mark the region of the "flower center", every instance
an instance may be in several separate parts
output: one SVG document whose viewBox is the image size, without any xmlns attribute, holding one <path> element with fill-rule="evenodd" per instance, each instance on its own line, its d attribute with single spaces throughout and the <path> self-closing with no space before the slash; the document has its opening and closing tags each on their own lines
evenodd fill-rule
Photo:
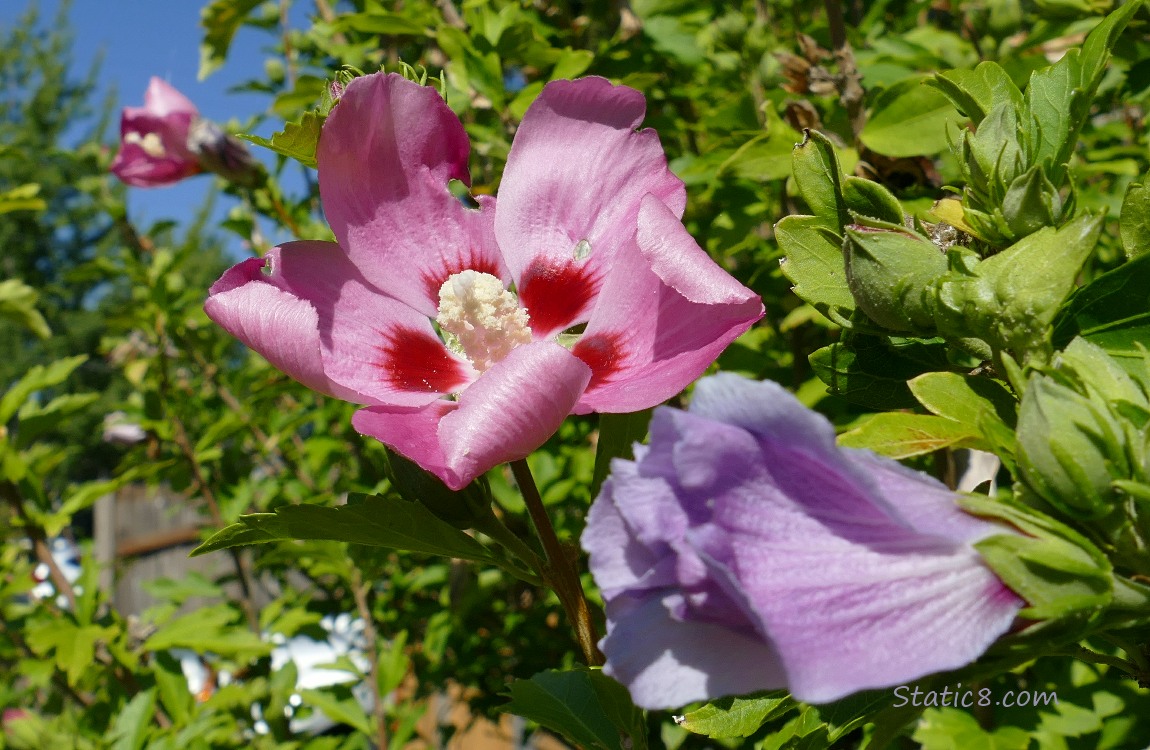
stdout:
<svg viewBox="0 0 1150 750">
<path fill-rule="evenodd" d="M 167 154 L 161 139 L 157 133 L 148 133 L 144 135 L 134 131 L 130 131 L 124 135 L 123 139 L 125 143 L 134 144 L 139 144 L 146 154 L 154 158 L 164 158 Z"/>
<path fill-rule="evenodd" d="M 482 372 L 505 357 L 515 347 L 531 341 L 528 311 L 519 305 L 516 295 L 504 288 L 502 282 L 493 275 L 472 270 L 466 270 L 449 277 L 440 288 L 437 321 L 450 348 L 466 357 L 478 371 Z"/>
</svg>

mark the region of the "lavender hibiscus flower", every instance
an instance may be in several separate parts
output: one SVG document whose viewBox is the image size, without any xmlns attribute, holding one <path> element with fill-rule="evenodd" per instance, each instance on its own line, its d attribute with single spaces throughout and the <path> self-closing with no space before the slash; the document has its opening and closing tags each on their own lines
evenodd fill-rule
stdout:
<svg viewBox="0 0 1150 750">
<path fill-rule="evenodd" d="M 965 514 L 955 504 L 956 496 L 936 480 L 866 451 L 837 448 L 832 426 L 776 384 L 722 374 L 700 381 L 688 412 L 662 407 L 654 415 L 649 446 L 637 446 L 635 462 L 618 460 L 590 512 L 582 541 L 607 607 L 608 633 L 600 645 L 607 658 L 605 671 L 627 686 L 639 707 L 671 708 L 724 695 L 787 687 L 796 698 L 813 703 L 830 702 L 863 689 L 892 686 L 972 662 L 1006 631 L 1024 603 L 983 564 L 972 543 L 1009 530 Z"/>
<path fill-rule="evenodd" d="M 469 143 L 462 124 L 435 91 L 394 75 L 376 74 L 353 79 L 324 125 L 317 152 L 320 191 L 326 215 L 339 243 L 293 242 L 231 268 L 213 287 L 205 309 L 210 317 L 285 372 L 313 389 L 368 406 L 352 418 L 356 430 L 377 438 L 457 489 L 496 464 L 525 457 L 551 435 L 569 413 L 636 411 L 664 401 L 701 374 L 725 346 L 764 314 L 760 299 L 713 263 L 679 222 L 685 205 L 684 184 L 669 171 L 655 131 L 635 131 L 646 110 L 642 94 L 599 78 L 550 82 L 526 113 L 510 152 L 498 199 L 480 195 L 477 210 L 466 207 L 448 189 L 452 178 L 468 183 Z M 566 333 L 584 324 L 581 335 Z"/>
</svg>

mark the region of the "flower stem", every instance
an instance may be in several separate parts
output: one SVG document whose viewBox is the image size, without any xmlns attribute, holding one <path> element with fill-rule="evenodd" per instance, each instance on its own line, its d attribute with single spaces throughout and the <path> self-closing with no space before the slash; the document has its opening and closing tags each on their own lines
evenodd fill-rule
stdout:
<svg viewBox="0 0 1150 750">
<path fill-rule="evenodd" d="M 545 581 L 552 586 L 575 630 L 577 640 L 588 665 L 595 666 L 603 664 L 604 659 L 596 644 L 598 638 L 579 576 L 573 560 L 564 550 L 551 523 L 526 460 L 522 459 L 510 463 L 512 470 L 547 558 L 542 571 Z"/>
</svg>

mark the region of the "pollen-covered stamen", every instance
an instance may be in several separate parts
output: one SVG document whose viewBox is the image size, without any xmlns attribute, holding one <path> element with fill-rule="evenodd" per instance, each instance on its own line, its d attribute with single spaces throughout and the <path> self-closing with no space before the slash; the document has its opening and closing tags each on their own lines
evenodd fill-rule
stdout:
<svg viewBox="0 0 1150 750">
<path fill-rule="evenodd" d="M 505 357 L 514 348 L 532 340 L 527 310 L 521 307 L 515 294 L 505 289 L 501 281 L 493 275 L 472 270 L 466 270 L 449 277 L 440 288 L 437 322 L 444 333 L 453 339 L 449 344 L 456 344 L 460 353 L 470 360 L 475 369 L 482 372 Z"/>
<path fill-rule="evenodd" d="M 163 158 L 167 156 L 166 150 L 159 135 L 155 133 L 149 133 L 142 135 L 136 131 L 131 131 L 123 135 L 123 142 L 127 144 L 139 144 L 146 154 L 154 158 Z"/>
</svg>

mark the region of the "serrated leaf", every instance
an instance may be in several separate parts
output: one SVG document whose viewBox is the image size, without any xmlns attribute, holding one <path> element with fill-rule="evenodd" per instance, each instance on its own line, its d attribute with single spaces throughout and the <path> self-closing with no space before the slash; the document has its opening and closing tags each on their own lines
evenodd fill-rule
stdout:
<svg viewBox="0 0 1150 750">
<path fill-rule="evenodd" d="M 39 655 L 46 656 L 53 653 L 57 668 L 66 673 L 69 684 L 77 685 L 85 670 L 93 665 L 96 643 L 112 634 L 110 629 L 94 625 L 77 626 L 71 619 L 61 619 L 41 625 L 25 634 L 31 649 Z"/>
<path fill-rule="evenodd" d="M 743 697 L 731 696 L 712 702 L 677 719 L 678 725 L 693 733 L 715 738 L 746 738 L 755 732 L 765 723 L 786 713 L 797 705 L 786 691 L 773 691 L 764 694 Z"/>
<path fill-rule="evenodd" d="M 792 283 L 795 294 L 837 325 L 850 328 L 850 320 L 855 308 L 855 302 L 848 285 L 840 238 L 828 228 L 826 220 L 817 217 L 792 215 L 784 218 L 775 227 L 776 240 L 785 257 L 781 267 L 784 274 Z"/>
<path fill-rule="evenodd" d="M 198 73 L 199 80 L 203 80 L 223 64 L 234 35 L 248 14 L 258 6 L 261 0 L 214 0 L 201 10 L 201 25 L 204 30 L 204 37 L 200 47 L 200 65 Z"/>
<path fill-rule="evenodd" d="M 306 166 L 313 168 L 317 167 L 316 152 L 322 127 L 326 118 L 314 112 L 305 112 L 298 122 L 289 122 L 285 124 L 284 130 L 276 133 L 269 139 L 251 134 L 239 134 L 238 137 L 251 143 L 268 148 L 278 153 L 298 161 Z"/>
<path fill-rule="evenodd" d="M 957 127 L 963 118 L 943 93 L 923 83 L 924 79 L 917 78 L 895 84 L 882 93 L 876 100 L 870 117 L 858 136 L 863 143 L 878 153 L 896 157 L 940 154 L 949 147 L 948 130 Z"/>
<path fill-rule="evenodd" d="M 57 397 L 42 407 L 30 401 L 26 402 L 18 412 L 19 421 L 17 435 L 17 446 L 22 448 L 28 446 L 37 438 L 64 420 L 89 406 L 100 398 L 99 393 L 82 393 L 80 394 L 65 394 Z"/>
<path fill-rule="evenodd" d="M 507 689 L 511 701 L 499 708 L 503 711 L 522 716 L 560 734 L 576 745 L 591 750 L 643 750 L 647 747 L 645 722 L 641 711 L 633 705 L 625 688 L 601 672 L 584 669 L 565 671 L 548 671 L 537 674 L 529 680 L 517 679 Z"/>
<path fill-rule="evenodd" d="M 840 435 L 838 441 L 842 447 L 866 448 L 888 457 L 899 459 L 930 453 L 944 448 L 955 447 L 986 448 L 979 432 L 975 429 L 953 420 L 938 416 L 901 413 L 884 413 L 874 416 L 861 426 Z"/>
<path fill-rule="evenodd" d="M 424 506 L 391 496 L 368 496 L 353 492 L 346 505 L 335 507 L 312 505 L 289 505 L 278 508 L 275 513 L 263 513 L 241 516 L 240 522 L 218 532 L 193 551 L 193 556 L 240 545 L 290 539 L 338 541 L 399 549 L 490 563 L 493 558 L 484 546 L 460 530 L 439 518 Z"/>
<path fill-rule="evenodd" d="M 611 460 L 615 458 L 633 459 L 633 443 L 642 441 L 647 433 L 653 409 L 646 409 L 638 412 L 623 414 L 615 414 L 601 413 L 599 420 L 599 434 L 596 446 L 595 462 L 590 494 L 592 498 L 598 495 L 603 481 L 609 472 Z"/>
</svg>

